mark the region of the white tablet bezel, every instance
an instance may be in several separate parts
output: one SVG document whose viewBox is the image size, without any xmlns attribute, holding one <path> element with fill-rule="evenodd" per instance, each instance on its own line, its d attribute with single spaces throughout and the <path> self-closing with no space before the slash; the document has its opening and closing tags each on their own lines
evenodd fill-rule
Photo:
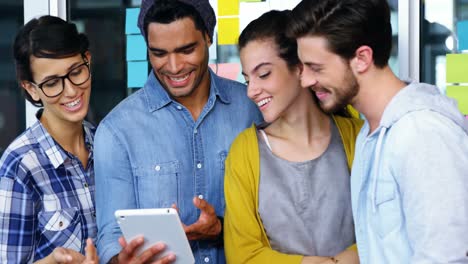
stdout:
<svg viewBox="0 0 468 264">
<path fill-rule="evenodd" d="M 138 209 L 116 210 L 115 215 L 116 219 L 125 238 L 128 242 L 138 236 L 144 236 L 145 242 L 138 252 L 142 252 L 158 242 L 163 242 L 167 247 L 161 255 L 152 260 L 156 260 L 166 255 L 171 252 L 176 255 L 176 259 L 175 263 L 186 264 L 195 263 L 195 260 L 178 214 L 176 210 L 172 208 L 160 208 L 156 209 Z"/>
</svg>

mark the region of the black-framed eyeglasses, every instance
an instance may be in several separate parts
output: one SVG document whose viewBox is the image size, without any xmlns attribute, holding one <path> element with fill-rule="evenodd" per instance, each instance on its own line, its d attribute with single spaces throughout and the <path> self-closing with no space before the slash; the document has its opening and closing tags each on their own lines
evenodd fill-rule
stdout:
<svg viewBox="0 0 468 264">
<path fill-rule="evenodd" d="M 73 84 L 78 86 L 83 84 L 88 81 L 91 76 L 89 66 L 89 62 L 85 60 L 85 62 L 71 69 L 66 75 L 62 76 L 55 77 L 51 79 L 45 81 L 39 84 L 33 82 L 29 82 L 41 90 L 44 94 L 46 96 L 50 98 L 57 97 L 63 92 L 65 84 L 65 79 L 67 79 Z"/>
</svg>

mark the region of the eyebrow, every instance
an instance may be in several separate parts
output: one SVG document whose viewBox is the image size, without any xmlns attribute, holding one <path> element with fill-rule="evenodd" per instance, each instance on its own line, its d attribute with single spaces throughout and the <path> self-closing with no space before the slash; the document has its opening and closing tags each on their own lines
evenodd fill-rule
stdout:
<svg viewBox="0 0 468 264">
<path fill-rule="evenodd" d="M 257 71 L 259 71 L 257 70 L 263 66 L 270 65 L 273 63 L 267 62 L 263 62 L 259 64 L 250 72 L 253 73 Z M 244 76 L 248 75 L 243 71 L 240 73 Z"/>
<path fill-rule="evenodd" d="M 174 51 L 175 52 L 177 53 L 194 47 L 198 45 L 198 42 L 194 42 L 187 44 L 183 46 L 175 48 Z M 151 52 L 165 53 L 168 51 L 166 50 L 153 47 L 148 47 Z"/>
<path fill-rule="evenodd" d="M 303 62 L 301 63 L 309 67 L 315 66 L 318 67 L 323 67 L 323 64 L 321 63 L 307 62 Z"/>
<path fill-rule="evenodd" d="M 55 74 L 53 75 L 46 76 L 38 83 L 42 83 L 51 79 L 60 77 L 65 76 L 63 75 L 59 75 Z M 74 68 L 79 65 L 85 63 L 83 62 L 77 61 L 79 62 L 76 62 L 72 64 L 68 67 L 66 75 L 67 74 Z"/>
</svg>

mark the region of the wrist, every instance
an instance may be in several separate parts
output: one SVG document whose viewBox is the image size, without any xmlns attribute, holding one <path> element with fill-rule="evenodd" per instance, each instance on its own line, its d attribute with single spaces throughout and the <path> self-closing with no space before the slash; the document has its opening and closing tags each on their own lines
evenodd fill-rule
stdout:
<svg viewBox="0 0 468 264">
<path fill-rule="evenodd" d="M 118 258 L 119 255 L 118 254 L 114 256 L 109 260 L 108 264 L 117 264 L 119 263 Z"/>
</svg>

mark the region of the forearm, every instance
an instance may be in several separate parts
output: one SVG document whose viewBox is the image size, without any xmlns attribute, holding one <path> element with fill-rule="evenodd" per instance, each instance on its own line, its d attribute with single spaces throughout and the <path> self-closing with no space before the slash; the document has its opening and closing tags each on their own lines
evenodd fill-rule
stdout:
<svg viewBox="0 0 468 264">
<path fill-rule="evenodd" d="M 114 256 L 109 260 L 108 264 L 117 264 L 119 263 L 118 258 L 118 254 Z"/>
<path fill-rule="evenodd" d="M 40 260 L 34 262 L 34 264 L 55 264 L 57 263 L 52 256 L 53 253 L 50 254 L 46 257 Z"/>
<path fill-rule="evenodd" d="M 306 256 L 302 259 L 301 264 L 322 264 L 328 263 L 326 262 L 330 260 L 330 257 L 326 257 L 312 256 Z"/>
<path fill-rule="evenodd" d="M 343 264 L 359 264 L 359 258 L 356 250 L 352 249 L 346 249 L 346 250 L 342 252 L 335 256 L 327 257 L 310 256 L 304 257 L 301 263 L 302 264 L 332 264 L 336 263 Z"/>
</svg>

